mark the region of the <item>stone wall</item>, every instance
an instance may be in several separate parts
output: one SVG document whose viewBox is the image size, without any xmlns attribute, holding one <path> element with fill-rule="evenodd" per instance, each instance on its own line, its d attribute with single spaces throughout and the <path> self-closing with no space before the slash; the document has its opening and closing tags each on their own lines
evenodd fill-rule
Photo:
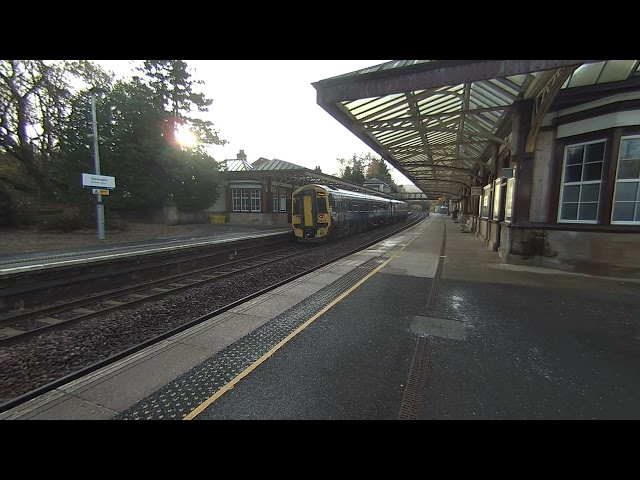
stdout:
<svg viewBox="0 0 640 480">
<path fill-rule="evenodd" d="M 228 215 L 230 224 L 237 225 L 248 225 L 271 226 L 285 226 L 290 225 L 287 214 L 286 212 L 273 212 L 265 213 L 255 212 L 251 213 L 247 212 L 230 212 Z"/>
<path fill-rule="evenodd" d="M 507 262 L 555 268 L 580 273 L 618 277 L 640 278 L 640 234 L 631 233 L 580 232 L 537 229 L 533 230 L 525 230 L 511 227 L 512 243 L 512 248 L 507 257 Z"/>
</svg>

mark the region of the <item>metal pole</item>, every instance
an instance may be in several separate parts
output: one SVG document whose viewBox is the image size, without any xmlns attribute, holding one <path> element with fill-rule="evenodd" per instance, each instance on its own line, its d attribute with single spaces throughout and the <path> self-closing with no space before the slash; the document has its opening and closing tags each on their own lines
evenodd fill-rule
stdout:
<svg viewBox="0 0 640 480">
<path fill-rule="evenodd" d="M 95 174 L 100 176 L 100 164 L 98 146 L 98 139 L 97 122 L 95 100 L 95 94 L 93 91 L 91 94 L 92 117 L 93 135 L 94 164 L 95 168 Z M 105 240 L 104 206 L 102 202 L 102 195 L 97 193 L 96 197 L 97 201 L 96 206 L 97 224 L 98 238 L 101 240 Z"/>
</svg>

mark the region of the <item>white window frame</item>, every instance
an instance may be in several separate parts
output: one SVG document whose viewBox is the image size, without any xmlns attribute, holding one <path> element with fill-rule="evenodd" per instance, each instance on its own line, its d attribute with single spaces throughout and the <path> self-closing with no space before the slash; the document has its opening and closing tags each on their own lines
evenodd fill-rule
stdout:
<svg viewBox="0 0 640 480">
<path fill-rule="evenodd" d="M 251 203 L 250 202 L 251 208 L 251 212 L 260 212 L 261 210 L 261 190 L 259 189 L 251 189 L 250 191 Z"/>
<path fill-rule="evenodd" d="M 557 214 L 557 223 L 597 224 L 601 206 L 602 190 L 604 186 L 603 179 L 605 175 L 605 161 L 607 149 L 607 144 L 608 140 L 605 138 L 586 142 L 581 142 L 564 146 L 562 166 L 562 172 L 560 186 L 560 193 Z M 584 146 L 599 143 L 604 143 L 604 147 L 602 161 L 602 166 L 599 180 L 572 182 L 565 184 L 564 179 L 565 179 L 567 154 L 569 148 Z M 561 218 L 563 204 L 564 190 L 564 186 L 585 185 L 590 185 L 593 184 L 599 184 L 599 190 L 595 220 L 565 219 Z M 578 216 L 580 205 L 580 197 L 578 197 Z M 585 163 L 583 161 L 583 173 Z M 593 203 L 591 202 L 582 202 L 585 203 Z"/>
<path fill-rule="evenodd" d="M 232 211 L 241 211 L 241 189 L 232 189 Z"/>
<path fill-rule="evenodd" d="M 277 191 L 272 193 L 272 210 L 273 212 L 277 212 L 278 210 L 278 196 Z"/>
<path fill-rule="evenodd" d="M 636 194 L 636 209 L 640 209 L 640 178 L 632 179 L 618 179 L 618 174 L 620 163 L 620 158 L 622 150 L 623 141 L 627 139 L 640 139 L 640 135 L 625 135 L 620 138 L 620 143 L 616 161 L 616 172 L 613 197 L 612 201 L 611 224 L 628 225 L 640 225 L 640 220 L 636 221 L 623 220 L 613 221 L 616 203 L 615 199 L 618 186 L 621 183 L 638 183 L 638 188 Z"/>
<path fill-rule="evenodd" d="M 232 210 L 235 212 L 261 212 L 261 189 L 243 188 L 232 188 Z"/>
<path fill-rule="evenodd" d="M 282 212 L 286 212 L 287 204 L 287 200 L 285 195 L 283 194 L 284 195 L 280 195 L 279 200 L 280 200 L 279 204 L 280 203 L 279 211 Z"/>
</svg>

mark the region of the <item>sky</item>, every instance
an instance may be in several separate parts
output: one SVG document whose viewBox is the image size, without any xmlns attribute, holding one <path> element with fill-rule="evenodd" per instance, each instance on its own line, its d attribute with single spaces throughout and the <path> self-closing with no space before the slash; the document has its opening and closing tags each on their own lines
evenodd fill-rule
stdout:
<svg viewBox="0 0 640 480">
<path fill-rule="evenodd" d="M 193 79 L 204 81 L 194 88 L 213 101 L 207 113 L 200 113 L 201 118 L 212 121 L 220 138 L 228 141 L 226 145 L 212 147 L 209 151 L 217 161 L 235 159 L 240 149 L 244 151 L 251 163 L 261 157 L 282 160 L 312 169 L 319 165 L 323 173 L 337 176 L 340 172 L 339 158 L 349 159 L 369 153 L 378 158 L 377 154 L 317 104 L 315 89 L 311 83 L 383 63 L 389 60 L 185 60 Z M 122 60 L 93 60 L 104 68 L 113 72 L 119 79 L 135 73 L 134 68 L 142 61 Z M 411 185 L 410 181 L 387 163 L 396 185 Z"/>
</svg>

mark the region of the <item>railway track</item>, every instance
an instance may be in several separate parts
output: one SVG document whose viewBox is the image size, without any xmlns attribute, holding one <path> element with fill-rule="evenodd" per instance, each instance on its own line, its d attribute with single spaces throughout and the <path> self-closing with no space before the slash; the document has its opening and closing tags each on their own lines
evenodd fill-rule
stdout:
<svg viewBox="0 0 640 480">
<path fill-rule="evenodd" d="M 74 323 L 132 307 L 147 302 L 156 300 L 169 295 L 178 293 L 183 290 L 208 283 L 246 271 L 278 262 L 308 252 L 307 247 L 295 246 L 239 260 L 231 261 L 225 264 L 204 268 L 106 292 L 82 299 L 73 300 L 24 313 L 5 317 L 0 320 L 0 345 L 9 345 L 18 341 L 23 341 L 35 335 L 68 326 Z"/>
<path fill-rule="evenodd" d="M 202 242 L 178 245 L 157 246 L 151 249 L 99 252 L 92 258 L 85 260 L 72 259 L 72 255 L 68 254 L 62 257 L 63 262 L 54 268 L 33 269 L 28 263 L 24 266 L 18 265 L 15 272 L 0 275 L 0 320 L 8 316 L 49 306 L 52 304 L 89 296 L 110 290 L 187 272 L 218 265 L 262 253 L 266 253 L 296 244 L 292 235 L 281 234 L 264 237 L 248 237 L 243 239 L 218 243 Z"/>
<path fill-rule="evenodd" d="M 57 327 L 46 330 L 25 329 L 23 336 L 0 343 L 0 382 L 2 394 L 0 398 L 0 413 L 7 410 L 183 331 L 267 292 L 320 268 L 339 259 L 371 246 L 422 221 L 425 216 L 415 216 L 406 222 L 321 246 L 298 246 L 288 251 L 275 252 L 232 265 L 218 266 L 215 272 L 192 272 L 181 278 L 162 279 L 164 285 L 174 284 L 171 291 L 156 291 L 153 296 L 137 298 L 125 305 L 108 304 L 118 297 L 102 298 L 98 303 L 107 304 L 108 309 L 82 313 L 72 317 L 66 322 L 58 322 Z M 161 288 L 159 283 L 153 286 L 147 285 L 136 293 Z M 88 306 L 67 305 L 67 312 Z M 118 292 L 122 295 L 134 295 L 130 293 Z M 34 321 L 25 317 L 24 322 Z"/>
</svg>

